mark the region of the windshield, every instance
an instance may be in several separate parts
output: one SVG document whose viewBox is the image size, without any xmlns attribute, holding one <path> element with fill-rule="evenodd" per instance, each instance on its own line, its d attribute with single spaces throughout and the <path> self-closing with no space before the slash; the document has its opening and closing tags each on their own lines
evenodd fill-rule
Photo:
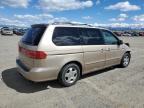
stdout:
<svg viewBox="0 0 144 108">
<path fill-rule="evenodd" d="M 12 30 L 9 28 L 3 28 L 3 30 Z"/>
</svg>

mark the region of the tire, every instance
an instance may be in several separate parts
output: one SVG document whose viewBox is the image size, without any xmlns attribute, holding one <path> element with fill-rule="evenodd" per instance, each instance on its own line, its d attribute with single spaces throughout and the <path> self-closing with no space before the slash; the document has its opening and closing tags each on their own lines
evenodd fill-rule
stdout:
<svg viewBox="0 0 144 108">
<path fill-rule="evenodd" d="M 4 35 L 2 31 L 1 34 L 2 35 Z"/>
<path fill-rule="evenodd" d="M 125 53 L 122 58 L 121 62 L 120 67 L 124 68 L 128 66 L 130 62 L 131 57 L 130 53 Z"/>
<path fill-rule="evenodd" d="M 58 78 L 59 83 L 64 86 L 67 87 L 74 85 L 80 77 L 80 68 L 77 64 L 71 63 L 66 65 L 65 65 L 60 72 Z"/>
</svg>

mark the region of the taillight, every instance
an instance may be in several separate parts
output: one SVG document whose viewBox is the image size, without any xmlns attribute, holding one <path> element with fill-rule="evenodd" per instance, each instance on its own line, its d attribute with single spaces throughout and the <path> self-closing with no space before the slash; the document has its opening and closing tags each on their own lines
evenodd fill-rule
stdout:
<svg viewBox="0 0 144 108">
<path fill-rule="evenodd" d="M 45 52 L 41 51 L 34 51 L 30 50 L 20 47 L 19 48 L 19 52 L 23 53 L 25 55 L 30 58 L 37 59 L 44 59 L 48 56 L 47 55 Z"/>
</svg>

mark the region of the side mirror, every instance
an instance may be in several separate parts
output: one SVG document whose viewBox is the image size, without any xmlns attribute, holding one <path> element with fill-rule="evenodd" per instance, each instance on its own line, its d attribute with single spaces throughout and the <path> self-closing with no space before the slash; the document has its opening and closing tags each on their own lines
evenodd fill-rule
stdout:
<svg viewBox="0 0 144 108">
<path fill-rule="evenodd" d="M 120 40 L 118 41 L 118 45 L 120 45 L 124 43 L 122 42 L 124 41 Z"/>
</svg>

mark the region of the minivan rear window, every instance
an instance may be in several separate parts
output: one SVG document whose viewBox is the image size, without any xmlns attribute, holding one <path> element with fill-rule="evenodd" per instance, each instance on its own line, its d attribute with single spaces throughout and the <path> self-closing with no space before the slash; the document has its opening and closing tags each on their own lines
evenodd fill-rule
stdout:
<svg viewBox="0 0 144 108">
<path fill-rule="evenodd" d="M 34 46 L 39 44 L 41 38 L 45 31 L 46 27 L 31 27 L 24 35 L 22 39 L 22 42 L 29 45 L 33 45 Z"/>
</svg>

